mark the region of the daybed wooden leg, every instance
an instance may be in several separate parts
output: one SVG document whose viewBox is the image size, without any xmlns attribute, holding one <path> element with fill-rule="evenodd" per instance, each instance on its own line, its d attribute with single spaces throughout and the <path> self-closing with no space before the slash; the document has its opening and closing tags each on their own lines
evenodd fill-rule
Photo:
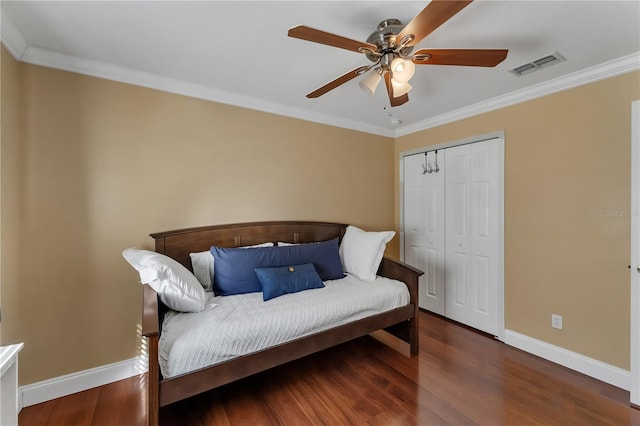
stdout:
<svg viewBox="0 0 640 426">
<path fill-rule="evenodd" d="M 418 321 L 417 317 L 409 321 L 409 329 L 410 351 L 412 355 L 419 355 L 419 340 L 418 325 Z"/>
<path fill-rule="evenodd" d="M 149 350 L 148 386 L 147 387 L 147 426 L 158 426 L 159 420 L 159 375 L 157 358 L 158 360 L 158 336 L 156 335 L 148 338 Z"/>
</svg>

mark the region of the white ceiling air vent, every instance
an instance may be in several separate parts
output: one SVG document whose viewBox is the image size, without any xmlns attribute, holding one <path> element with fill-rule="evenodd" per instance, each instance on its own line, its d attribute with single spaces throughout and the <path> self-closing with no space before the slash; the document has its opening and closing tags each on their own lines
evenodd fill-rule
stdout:
<svg viewBox="0 0 640 426">
<path fill-rule="evenodd" d="M 564 61 L 567 60 L 557 52 L 554 52 L 533 61 L 514 68 L 509 71 L 517 76 L 521 76 Z"/>
</svg>

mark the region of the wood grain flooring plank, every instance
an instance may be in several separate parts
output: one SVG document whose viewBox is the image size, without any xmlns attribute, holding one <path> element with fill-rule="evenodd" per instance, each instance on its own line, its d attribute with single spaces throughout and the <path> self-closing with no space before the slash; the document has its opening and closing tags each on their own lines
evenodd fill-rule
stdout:
<svg viewBox="0 0 640 426">
<path fill-rule="evenodd" d="M 640 426 L 640 410 L 630 408 L 628 392 L 508 346 L 488 336 L 435 315 L 419 312 L 420 356 L 408 356 L 371 337 L 363 337 L 162 408 L 159 416 L 161 426 L 358 425 L 405 426 L 412 425 L 517 425 L 559 425 Z M 21 426 L 95 426 L 106 425 L 143 426 L 146 401 L 144 375 L 22 409 L 19 418 Z"/>
</svg>

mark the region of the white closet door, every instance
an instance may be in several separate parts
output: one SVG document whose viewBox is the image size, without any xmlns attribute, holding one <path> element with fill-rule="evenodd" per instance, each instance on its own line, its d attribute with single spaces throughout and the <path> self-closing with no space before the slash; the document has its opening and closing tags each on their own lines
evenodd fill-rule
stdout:
<svg viewBox="0 0 640 426">
<path fill-rule="evenodd" d="M 443 315 L 445 314 L 444 262 L 444 174 L 442 170 L 440 172 L 424 173 L 423 165 L 427 159 L 434 167 L 435 153 L 431 151 L 426 159 L 424 153 L 404 157 L 404 261 L 424 271 L 419 282 L 419 307 Z"/>
<path fill-rule="evenodd" d="M 503 263 L 500 258 L 502 211 L 502 199 L 500 195 L 501 152 L 502 140 L 492 140 L 449 148 L 445 152 L 445 160 L 446 266 L 446 316 L 450 318 L 491 334 L 498 335 L 501 317 L 498 291 L 502 288 L 500 269 Z"/>
</svg>

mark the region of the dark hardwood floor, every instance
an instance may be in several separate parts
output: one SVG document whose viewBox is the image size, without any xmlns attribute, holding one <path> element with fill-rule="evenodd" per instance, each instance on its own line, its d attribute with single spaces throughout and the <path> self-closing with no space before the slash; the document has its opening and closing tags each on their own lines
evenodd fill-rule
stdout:
<svg viewBox="0 0 640 426">
<path fill-rule="evenodd" d="M 411 358 L 370 337 L 364 337 L 161 409 L 160 418 L 162 426 L 253 425 L 583 425 L 640 425 L 640 411 L 630 407 L 627 392 L 512 348 L 481 334 L 436 316 L 420 312 L 420 356 Z M 144 387 L 146 379 L 143 375 L 23 409 L 19 417 L 20 426 L 144 425 Z"/>
</svg>

